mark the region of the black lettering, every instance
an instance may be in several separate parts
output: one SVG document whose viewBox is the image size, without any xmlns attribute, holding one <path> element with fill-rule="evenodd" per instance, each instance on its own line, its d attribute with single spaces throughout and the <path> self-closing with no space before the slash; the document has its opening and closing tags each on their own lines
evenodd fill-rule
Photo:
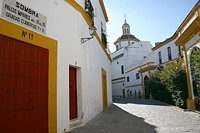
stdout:
<svg viewBox="0 0 200 133">
<path fill-rule="evenodd" d="M 35 11 L 32 11 L 32 15 L 35 16 Z"/>
<path fill-rule="evenodd" d="M 29 39 L 33 40 L 33 34 L 29 33 Z"/>
<path fill-rule="evenodd" d="M 25 20 L 21 19 L 21 23 L 24 23 L 24 21 Z"/>
<path fill-rule="evenodd" d="M 40 18 L 39 17 L 38 13 L 37 12 L 36 17 Z"/>
<path fill-rule="evenodd" d="M 16 6 L 18 9 L 20 5 L 19 1 L 18 3 L 17 1 L 15 6 Z"/>
<path fill-rule="evenodd" d="M 24 11 L 28 12 L 29 8 L 25 6 Z"/>
<path fill-rule="evenodd" d="M 24 18 L 28 20 L 30 20 L 30 16 L 20 11 L 18 11 L 18 15 L 23 17 Z"/>
<path fill-rule="evenodd" d="M 8 9 L 10 6 L 6 4 L 5 5 L 5 9 Z"/>
<path fill-rule="evenodd" d="M 24 10 L 24 5 L 21 4 L 20 7 L 21 10 Z"/>
<path fill-rule="evenodd" d="M 8 11 L 12 12 L 16 14 L 16 9 L 12 7 L 8 6 L 10 5 L 5 4 L 5 9 L 10 10 Z"/>
<path fill-rule="evenodd" d="M 19 22 L 20 22 L 20 18 L 15 16 L 16 15 L 13 15 L 8 12 L 6 12 L 6 17 L 10 18 Z"/>
<path fill-rule="evenodd" d="M 26 31 L 22 31 L 22 37 L 25 37 L 27 33 Z"/>
<path fill-rule="evenodd" d="M 16 5 L 16 7 L 21 9 L 22 10 L 23 10 L 28 13 L 34 16 L 39 18 L 39 14 L 37 13 L 33 10 L 27 7 L 22 4 L 21 4 L 18 2 L 17 1 L 15 7 Z M 8 8 L 10 7 L 6 7 L 6 6 L 5 4 L 5 8 Z"/>
</svg>

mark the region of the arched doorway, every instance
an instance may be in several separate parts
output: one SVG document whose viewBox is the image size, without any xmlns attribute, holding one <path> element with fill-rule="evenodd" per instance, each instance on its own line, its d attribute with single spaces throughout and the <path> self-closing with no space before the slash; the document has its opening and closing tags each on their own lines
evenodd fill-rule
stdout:
<svg viewBox="0 0 200 133">
<path fill-rule="evenodd" d="M 145 95 L 145 99 L 149 99 L 150 97 L 149 83 L 149 77 L 147 76 L 144 77 L 144 81 Z"/>
<path fill-rule="evenodd" d="M 199 110 L 200 110 L 200 84 L 199 77 L 200 79 L 198 72 L 200 71 L 196 71 L 199 69 L 199 66 L 196 64 L 199 63 L 199 60 L 195 58 L 195 56 L 198 57 L 200 56 L 198 51 L 200 51 L 200 48 L 196 47 L 195 46 L 191 53 L 190 59 L 191 75 L 192 80 L 193 92 L 195 101 L 196 109 Z"/>
</svg>

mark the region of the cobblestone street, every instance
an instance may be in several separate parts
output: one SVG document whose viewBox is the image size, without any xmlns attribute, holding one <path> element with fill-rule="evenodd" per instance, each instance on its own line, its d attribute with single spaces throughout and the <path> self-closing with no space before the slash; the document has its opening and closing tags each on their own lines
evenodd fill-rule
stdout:
<svg viewBox="0 0 200 133">
<path fill-rule="evenodd" d="M 193 112 L 184 110 L 177 107 L 168 105 L 158 101 L 145 100 L 125 99 L 114 99 L 113 104 L 94 118 L 84 125 L 74 129 L 68 133 L 185 133 L 183 132 L 192 133 L 200 133 L 200 114 Z"/>
</svg>

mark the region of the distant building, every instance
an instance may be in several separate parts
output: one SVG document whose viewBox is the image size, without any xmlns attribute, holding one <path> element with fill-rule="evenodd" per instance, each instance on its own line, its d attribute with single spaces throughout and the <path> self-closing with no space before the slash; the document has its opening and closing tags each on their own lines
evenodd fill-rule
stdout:
<svg viewBox="0 0 200 133">
<path fill-rule="evenodd" d="M 177 61 L 179 57 L 183 58 L 186 68 L 188 90 L 187 109 L 200 109 L 200 89 L 198 86 L 200 83 L 197 76 L 192 73 L 191 71 L 195 65 L 190 59 L 191 55 L 194 54 L 195 49 L 200 49 L 200 0 L 197 3 L 176 31 L 173 36 L 169 38 L 162 42 L 157 42 L 153 48 L 149 42 L 144 43 L 129 33 L 131 27 L 125 22 L 122 28 L 124 34 L 114 43 L 116 47 L 116 51 L 110 55 L 113 60 L 111 67 L 113 97 L 130 98 L 137 98 L 140 96 L 139 92 L 141 92 L 142 98 L 147 99 L 152 98 L 148 87 L 148 80 L 152 78 L 153 74 L 165 67 L 169 64 Z M 145 49 L 142 48 L 145 47 Z"/>
<path fill-rule="evenodd" d="M 134 94 L 135 92 L 139 94 L 139 92 L 140 92 L 142 96 L 142 89 L 141 80 L 137 80 L 135 79 L 136 75 L 130 75 L 126 72 L 134 66 L 142 62 L 147 56 L 149 54 L 153 51 L 150 49 L 154 47 L 149 43 L 151 42 L 141 41 L 137 38 L 134 35 L 130 34 L 130 27 L 128 23 L 127 24 L 125 19 L 125 22 L 122 27 L 122 36 L 119 37 L 115 43 L 114 43 L 116 47 L 116 51 L 111 54 L 111 57 L 113 61 L 111 65 L 112 86 L 113 97 L 119 97 L 123 98 L 133 96 L 133 92 Z M 141 76 L 139 75 L 140 76 L 136 78 L 138 78 Z"/>
</svg>

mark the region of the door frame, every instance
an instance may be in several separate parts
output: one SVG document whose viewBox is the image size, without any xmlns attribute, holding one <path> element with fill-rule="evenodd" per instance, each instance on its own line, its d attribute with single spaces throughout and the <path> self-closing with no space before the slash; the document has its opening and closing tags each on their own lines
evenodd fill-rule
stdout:
<svg viewBox="0 0 200 133">
<path fill-rule="evenodd" d="M 102 68 L 101 67 L 102 77 L 102 101 L 103 109 L 104 111 L 106 107 L 108 107 L 107 93 L 107 75 L 106 71 Z"/>
<path fill-rule="evenodd" d="M 57 131 L 57 41 L 53 39 L 47 37 L 37 33 L 33 31 L 8 21 L 1 18 L 0 19 L 0 34 L 1 34 L 20 41 L 35 45 L 40 47 L 45 48 L 49 50 L 49 63 L 48 82 L 48 129 L 49 133 L 56 133 Z M 33 40 L 29 39 L 28 35 L 26 36 L 22 36 L 22 32 L 25 32 L 29 34 L 33 35 Z"/>
</svg>

